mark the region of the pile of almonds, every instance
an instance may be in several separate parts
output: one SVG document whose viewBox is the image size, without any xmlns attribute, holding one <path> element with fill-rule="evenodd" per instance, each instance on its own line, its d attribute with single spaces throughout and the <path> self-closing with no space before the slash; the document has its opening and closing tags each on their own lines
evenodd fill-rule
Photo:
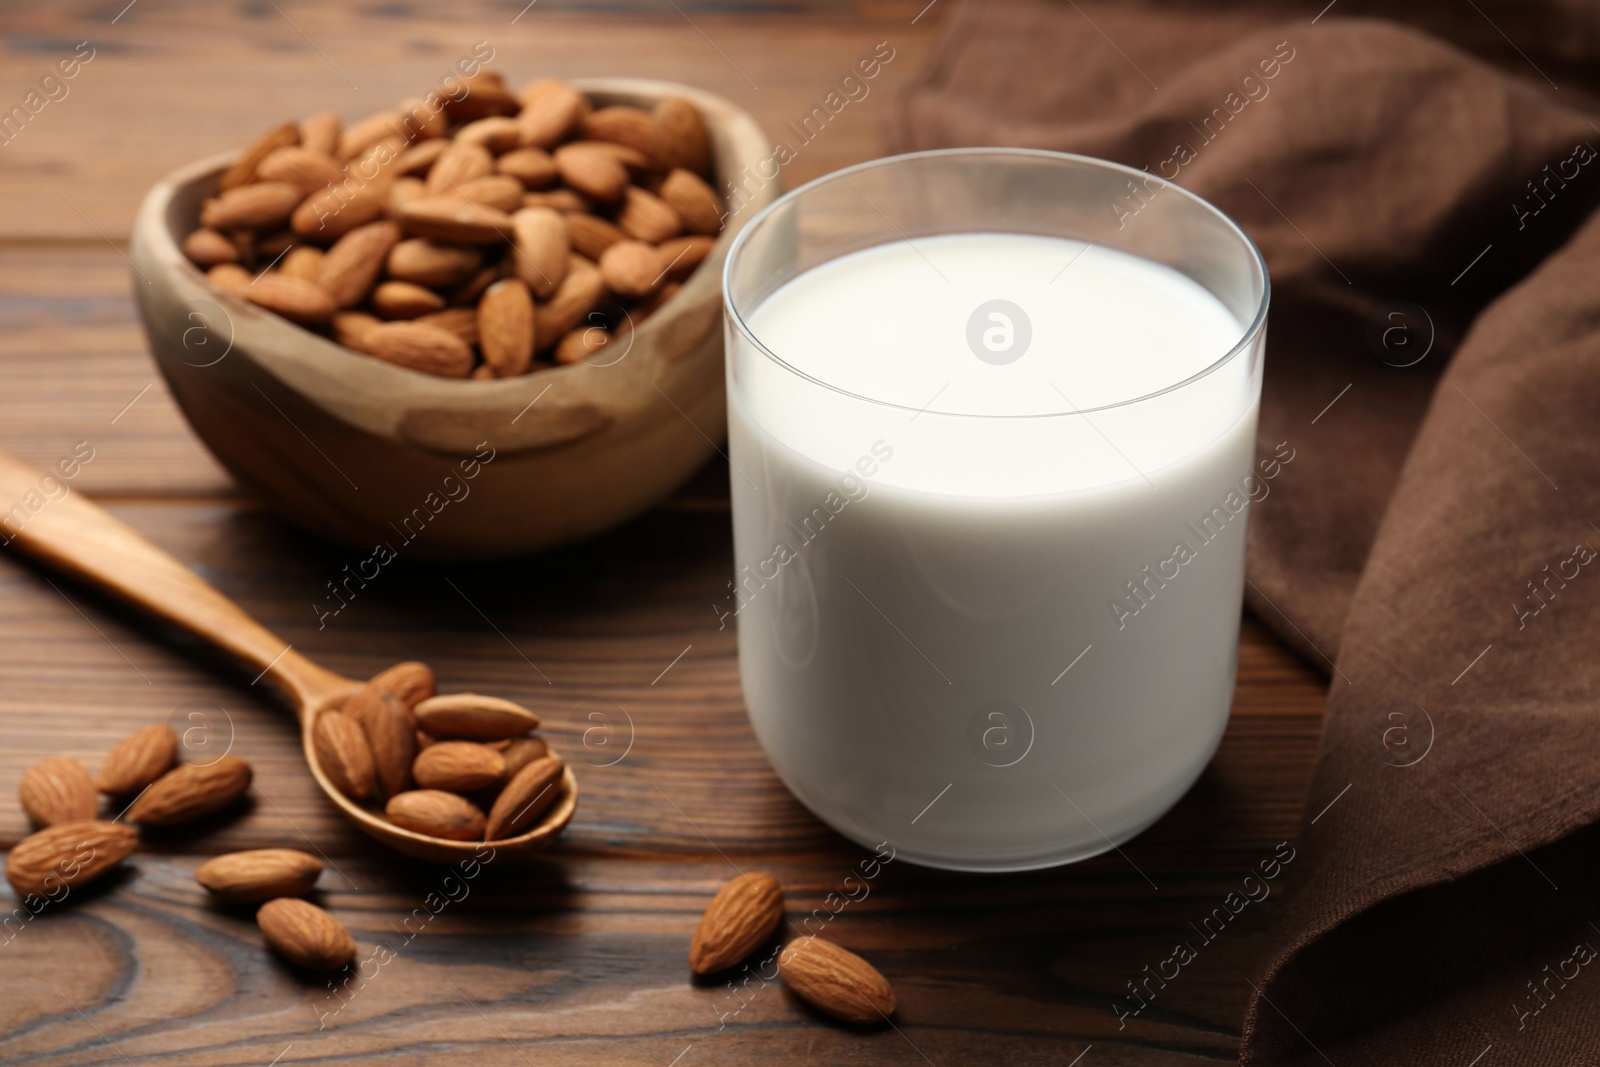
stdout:
<svg viewBox="0 0 1600 1067">
<path fill-rule="evenodd" d="M 887 979 L 864 958 L 810 933 L 786 944 L 778 957 L 779 973 L 793 993 L 820 1011 L 847 1022 L 867 1025 L 887 1021 L 897 1005 L 894 993 Z M 689 953 L 690 969 L 697 975 L 713 974 L 736 965 L 771 940 L 783 918 L 784 904 L 780 883 L 765 872 L 745 872 L 728 881 L 716 895 L 696 927 Z"/>
<path fill-rule="evenodd" d="M 425 664 L 406 661 L 375 676 L 339 708 L 323 711 L 313 725 L 314 753 L 321 770 L 345 796 L 360 802 L 384 801 L 383 813 L 395 825 L 427 836 L 458 841 L 495 841 L 516 836 L 534 824 L 562 798 L 565 765 L 533 731 L 540 725 L 537 715 L 508 700 L 474 694 L 436 695 L 434 675 Z"/>
<path fill-rule="evenodd" d="M 182 249 L 216 287 L 330 336 L 349 348 L 422 372 L 455 378 L 498 379 L 582 360 L 623 336 L 665 303 L 711 251 L 727 214 L 724 202 L 707 182 L 711 165 L 709 132 L 694 105 L 683 98 L 665 98 L 651 110 L 621 105 L 598 107 L 565 81 L 538 78 L 514 95 L 492 71 L 466 79 L 469 91 L 434 110 L 415 100 L 345 127 L 332 111 L 275 127 L 252 144 L 225 174 Z"/>
</svg>

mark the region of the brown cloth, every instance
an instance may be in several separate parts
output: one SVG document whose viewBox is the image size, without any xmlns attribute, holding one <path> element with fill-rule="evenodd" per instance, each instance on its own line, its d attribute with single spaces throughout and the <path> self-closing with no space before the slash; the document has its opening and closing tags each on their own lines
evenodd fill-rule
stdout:
<svg viewBox="0 0 1600 1067">
<path fill-rule="evenodd" d="M 1573 3 L 1429 2 L 1382 20 L 1353 0 L 1222 8 L 1061 0 L 972 1 L 945 13 L 949 26 L 927 69 L 899 103 L 890 134 L 896 151 L 994 143 L 1075 151 L 1149 169 L 1206 197 L 1241 223 L 1265 253 L 1273 283 L 1260 454 L 1285 441 L 1296 451 L 1251 520 L 1248 603 L 1257 616 L 1330 674 L 1330 697 L 1292 880 L 1243 1021 L 1243 1064 L 1600 1064 L 1600 833 L 1588 828 L 1600 815 L 1600 264 L 1600 105 L 1600 8 Z"/>
</svg>

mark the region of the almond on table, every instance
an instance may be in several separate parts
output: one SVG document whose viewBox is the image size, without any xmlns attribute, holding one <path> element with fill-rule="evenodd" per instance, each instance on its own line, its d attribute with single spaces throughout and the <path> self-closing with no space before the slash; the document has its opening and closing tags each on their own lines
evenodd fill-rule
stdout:
<svg viewBox="0 0 1600 1067">
<path fill-rule="evenodd" d="M 250 143 L 201 207 L 197 226 L 182 242 L 183 253 L 215 287 L 328 337 L 351 351 L 412 371 L 442 378 L 490 382 L 580 362 L 611 341 L 624 320 L 634 327 L 661 308 L 711 253 L 729 208 L 713 184 L 711 142 L 705 121 L 693 103 L 676 96 L 645 107 L 595 101 L 560 79 L 536 78 L 516 93 L 488 72 L 469 80 L 473 92 L 433 108 L 418 97 L 346 124 L 331 110 L 275 126 Z M 524 293 L 503 283 L 520 278 Z M 459 308 L 469 317 L 444 317 Z"/>
</svg>

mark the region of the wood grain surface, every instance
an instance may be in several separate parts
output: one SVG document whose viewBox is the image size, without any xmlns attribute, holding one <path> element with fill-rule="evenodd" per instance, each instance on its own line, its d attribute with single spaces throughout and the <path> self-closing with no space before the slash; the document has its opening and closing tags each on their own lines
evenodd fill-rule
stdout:
<svg viewBox="0 0 1600 1067">
<path fill-rule="evenodd" d="M 173 721 L 195 746 L 233 746 L 257 771 L 250 808 L 185 833 L 149 837 L 120 874 L 25 923 L 0 924 L 0 1062 L 11 1064 L 695 1064 L 792 1063 L 1184 1064 L 1235 1059 L 1241 1010 L 1275 897 L 1244 909 L 1140 1015 L 1120 1026 L 1111 1006 L 1296 829 L 1317 740 L 1323 681 L 1247 618 L 1233 718 L 1214 764 L 1171 814 L 1120 851 L 1057 871 L 1000 877 L 945 874 L 894 863 L 827 923 L 827 936 L 871 958 L 897 987 L 896 1026 L 859 1030 L 827 1022 L 773 983 L 691 982 L 685 958 L 692 928 L 715 889 L 738 869 L 764 868 L 781 878 L 793 923 L 820 908 L 865 853 L 817 823 L 773 778 L 744 719 L 730 630 L 719 631 L 712 606 L 726 586 L 731 554 L 724 471 L 713 466 L 670 503 L 596 542 L 506 566 L 433 568 L 398 560 L 320 629 L 314 605 L 352 557 L 298 533 L 242 494 L 191 435 L 152 369 L 132 307 L 124 243 L 134 206 L 154 178 L 189 159 L 236 146 L 273 121 L 331 105 L 356 118 L 432 79 L 476 40 L 491 40 L 508 76 L 626 74 L 691 81 L 728 96 L 774 130 L 803 114 L 876 41 L 891 41 L 897 53 L 864 102 L 854 103 L 784 170 L 789 185 L 880 153 L 884 104 L 928 51 L 940 9 L 889 1 L 842 4 L 613 3 L 322 4 L 269 0 L 221 4 L 116 0 L 8 8 L 0 17 L 0 111 L 84 39 L 96 56 L 0 155 L 0 446 L 43 468 L 88 440 L 95 454 L 72 484 L 219 587 L 300 650 L 347 676 L 364 677 L 401 658 L 427 659 L 449 687 L 501 694 L 536 708 L 580 772 L 584 798 L 564 842 L 532 868 L 489 865 L 474 878 L 393 857 L 345 825 L 305 772 L 291 714 L 233 668 L 84 589 L 0 555 L 0 847 L 27 833 L 14 793 L 22 770 L 45 755 L 70 754 L 93 766 L 122 735 L 147 722 Z M 297 973 L 266 952 L 249 913 L 210 905 L 190 875 L 209 854 L 270 844 L 318 850 L 328 859 L 320 900 L 353 929 L 365 964 L 332 983 Z"/>
</svg>

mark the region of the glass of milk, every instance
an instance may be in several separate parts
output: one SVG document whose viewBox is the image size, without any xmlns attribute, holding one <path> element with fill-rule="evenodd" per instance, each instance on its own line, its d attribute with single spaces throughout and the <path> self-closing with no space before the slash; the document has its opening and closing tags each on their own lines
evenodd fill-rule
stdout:
<svg viewBox="0 0 1600 1067">
<path fill-rule="evenodd" d="M 749 222 L 724 268 L 735 573 L 716 609 L 724 625 L 737 623 L 742 685 L 754 731 L 781 780 L 823 821 L 868 848 L 889 842 L 901 859 L 943 868 L 1001 872 L 1067 863 L 1111 849 L 1142 831 L 1177 801 L 1206 766 L 1225 729 L 1234 685 L 1249 504 L 1265 495 L 1276 460 L 1254 455 L 1269 281 L 1259 252 L 1238 226 L 1205 201 L 1146 172 L 1084 157 L 1030 150 L 962 149 L 892 157 L 839 172 L 789 193 Z"/>
</svg>

